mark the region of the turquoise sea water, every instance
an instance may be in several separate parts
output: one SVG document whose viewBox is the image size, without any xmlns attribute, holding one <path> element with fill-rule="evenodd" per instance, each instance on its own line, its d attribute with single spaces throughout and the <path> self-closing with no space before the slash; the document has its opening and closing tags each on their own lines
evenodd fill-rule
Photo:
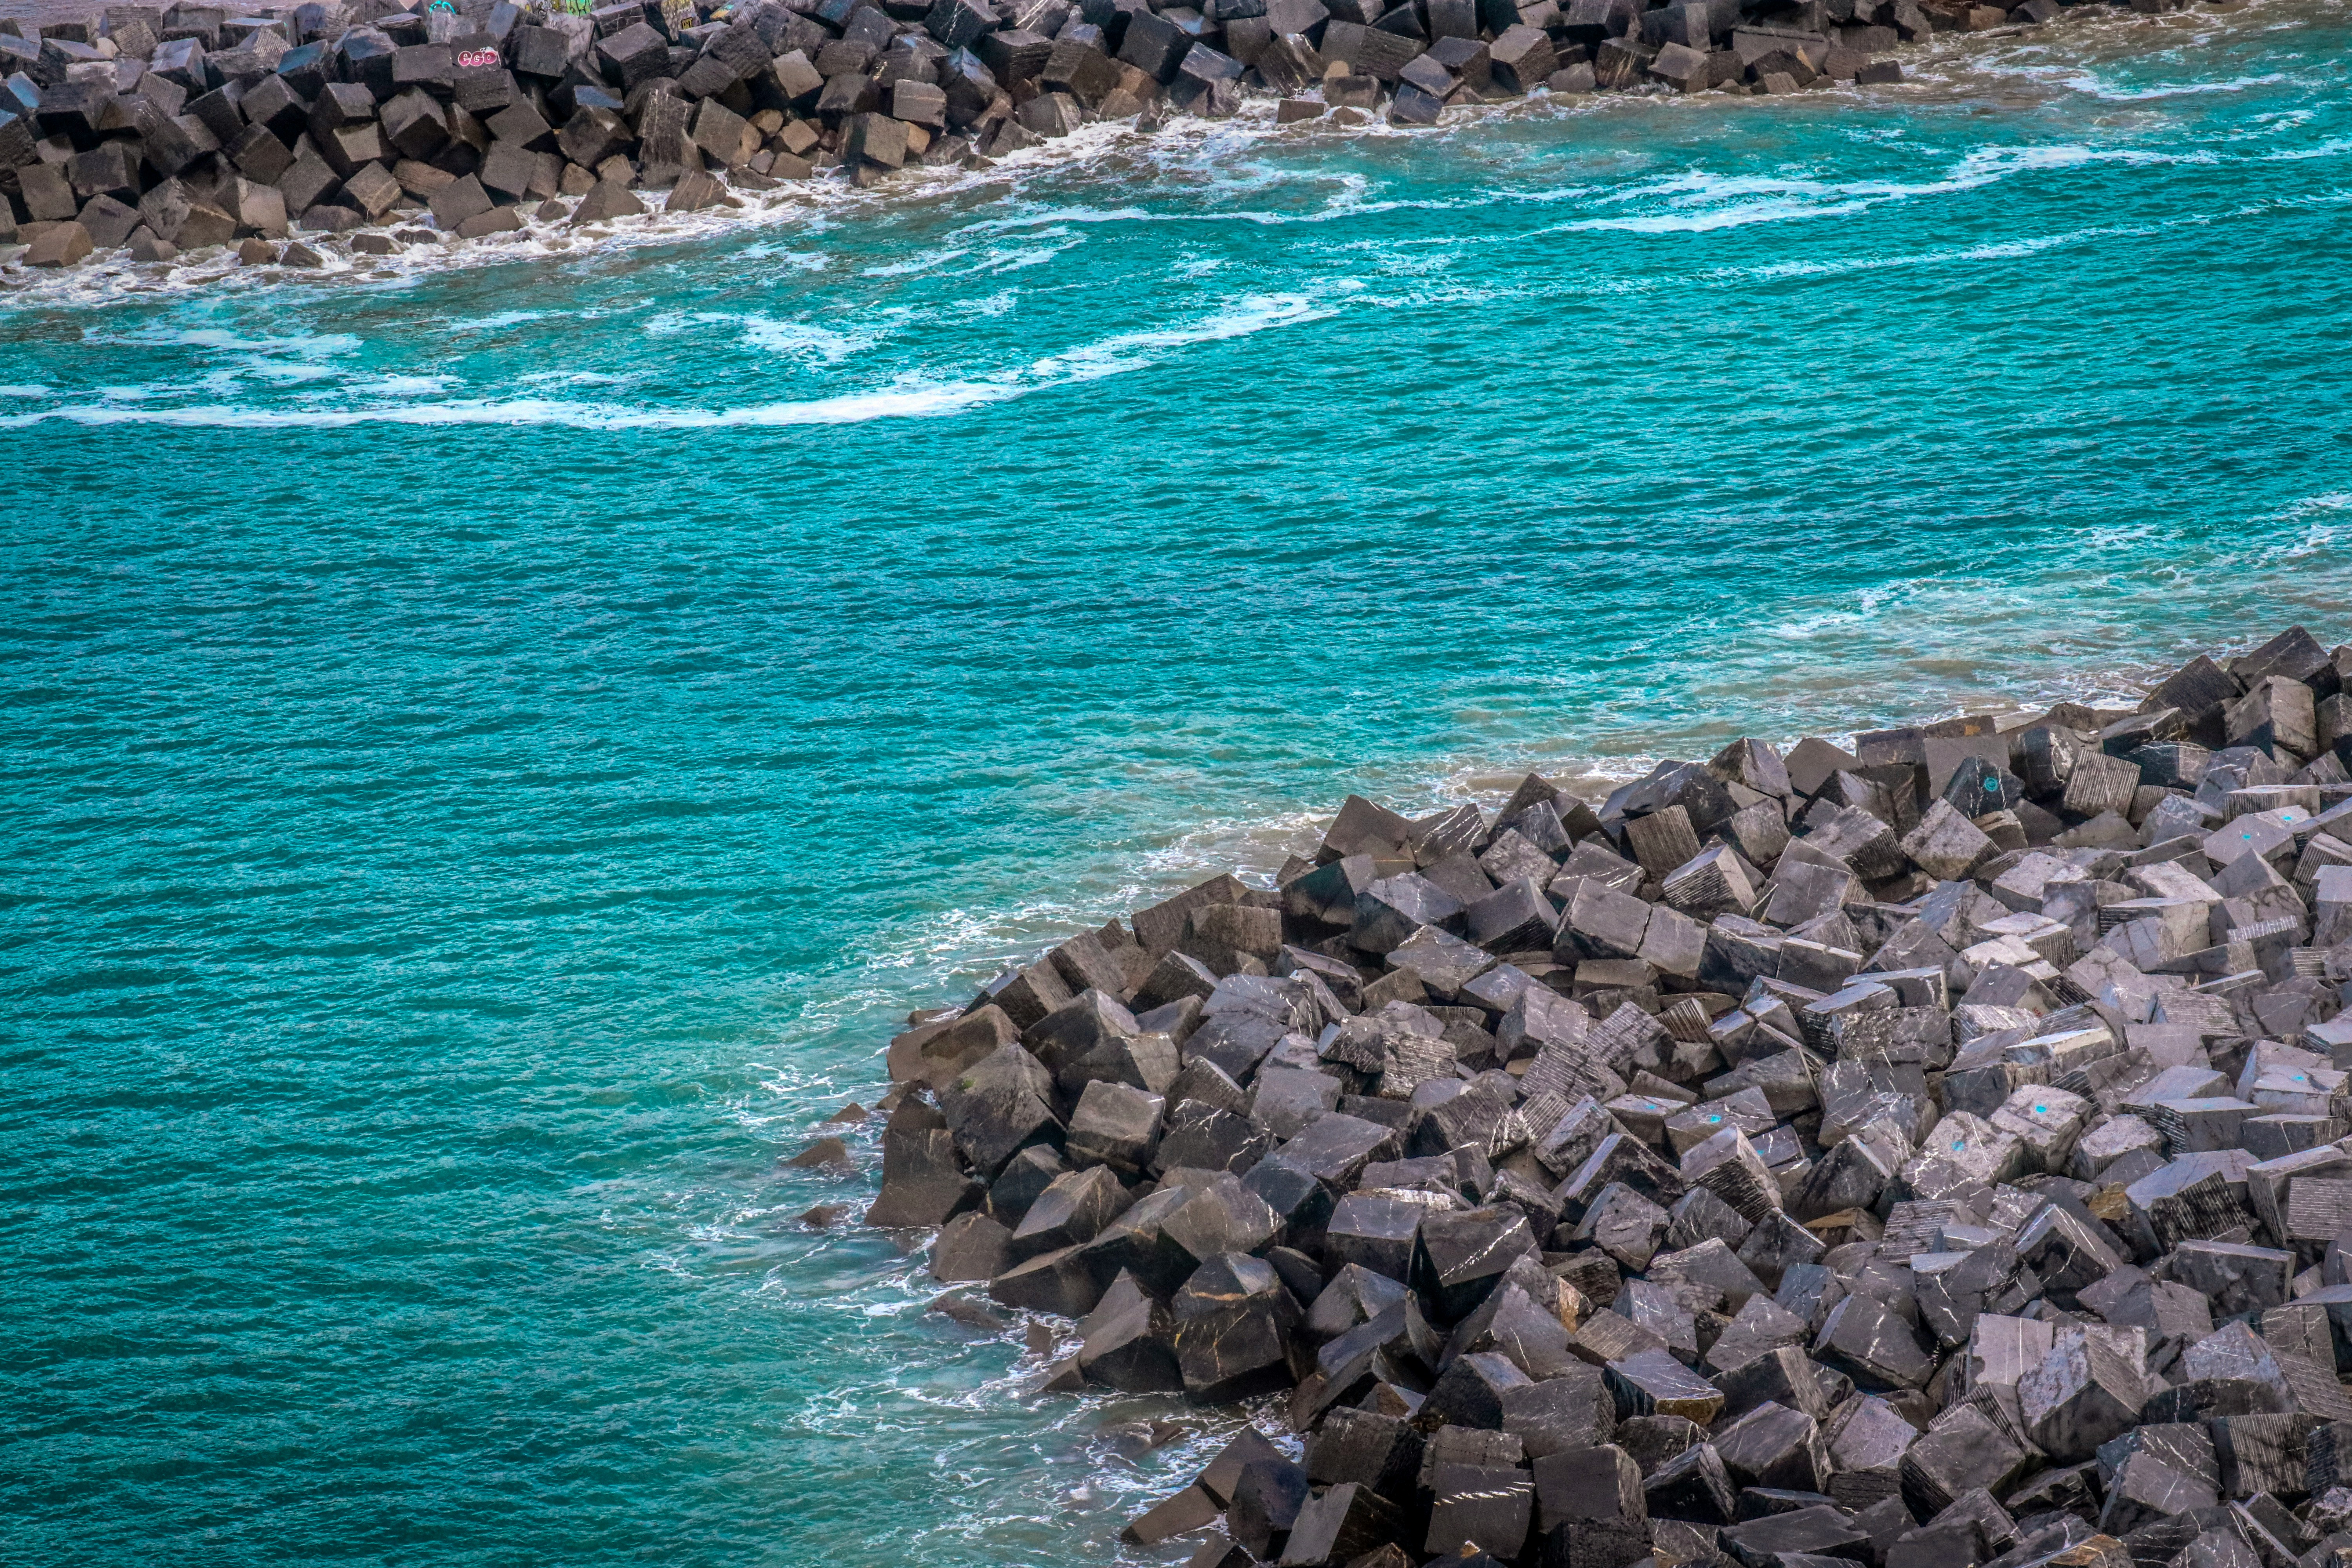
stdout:
<svg viewBox="0 0 2352 1568">
<path fill-rule="evenodd" d="M 779 1169 L 833 1107 L 878 1091 L 880 1045 L 906 1009 L 959 998 L 1003 960 L 1219 868 L 1268 869 L 1350 788 L 1407 806 L 1491 790 L 1520 767 L 1608 775 L 1748 731 L 1782 738 L 2014 698 L 2116 692 L 2147 668 L 2301 620 L 2345 638 L 2352 136 L 2341 7 L 2273 4 L 1946 46 L 1896 92 L 1518 106 L 1428 136 L 1276 133 L 1262 120 L 1085 145 L 1037 164 L 625 248 L 380 277 L 137 291 L 51 279 L 0 308 L 0 454 L 15 481 L 0 605 L 0 763 L 7 771 L 0 1026 L 0 1519 L 10 1562 L 1068 1565 L 1117 1561 L 1116 1523 L 1189 1473 L 1231 1416 L 1149 1453 L 1135 1430 L 1170 1405 L 1042 1397 L 1019 1346 L 925 1316 L 920 1258 L 851 1225 L 813 1233 L 796 1216 L 873 1191 L 873 1130 L 850 1176 Z"/>
</svg>

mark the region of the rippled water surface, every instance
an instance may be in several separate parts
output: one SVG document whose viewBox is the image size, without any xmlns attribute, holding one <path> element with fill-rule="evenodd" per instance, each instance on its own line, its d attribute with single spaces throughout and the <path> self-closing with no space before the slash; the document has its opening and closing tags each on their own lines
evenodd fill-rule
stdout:
<svg viewBox="0 0 2352 1568">
<path fill-rule="evenodd" d="M 2265 5 L 1947 45 L 1900 90 L 1780 100 L 1527 104 L 1429 135 L 1276 133 L 1261 120 L 1080 146 L 929 189 L 793 204 L 734 227 L 486 264 L 295 282 L 50 279 L 0 305 L 0 453 L 16 482 L 0 592 L 0 748 L 7 775 L 0 1237 L 0 1509 L 16 1561 L 1064 1564 L 1117 1561 L 1116 1522 L 1196 1465 L 1222 1424 L 1148 1453 L 1135 1431 L 1167 1405 L 1045 1398 L 1020 1348 L 925 1315 L 921 1262 L 885 1237 L 797 1217 L 871 1194 L 873 1131 L 854 1133 L 855 1175 L 780 1169 L 833 1107 L 877 1093 L 881 1042 L 906 1008 L 958 998 L 1003 958 L 1218 868 L 1266 869 L 1351 787 L 1407 805 L 1491 788 L 1515 766 L 1612 773 L 1747 731 L 1785 738 L 1983 700 L 2115 691 L 2148 667 L 2302 618 L 2336 641 L 2347 625 L 2347 35 L 2341 6 Z"/>
</svg>

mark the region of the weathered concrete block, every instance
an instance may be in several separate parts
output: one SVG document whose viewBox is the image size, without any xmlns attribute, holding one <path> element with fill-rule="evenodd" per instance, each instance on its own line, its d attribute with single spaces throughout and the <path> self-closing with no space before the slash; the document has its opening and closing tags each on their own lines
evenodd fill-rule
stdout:
<svg viewBox="0 0 2352 1568">
<path fill-rule="evenodd" d="M 1080 1320 L 1094 1310 L 1106 1289 L 1087 1267 L 1079 1247 L 1070 1247 L 1027 1258 L 990 1280 L 990 1297 L 1006 1307 Z"/>
<path fill-rule="evenodd" d="M 1020 1046 L 1008 1044 L 967 1068 L 941 1088 L 941 1105 L 959 1148 L 984 1177 L 992 1177 L 1018 1149 L 1036 1142 L 1059 1142 L 1062 1127 L 1054 1109 L 1054 1078 L 1036 1058 Z"/>
<path fill-rule="evenodd" d="M 1287 1387 L 1294 1380 L 1290 1342 L 1299 1316 L 1297 1305 L 1266 1261 L 1240 1254 L 1223 1254 L 1202 1264 L 1177 1293 L 1172 1305 L 1174 1342 L 1187 1395 L 1202 1403 L 1221 1403 Z"/>
<path fill-rule="evenodd" d="M 1497 1206 L 1456 1213 L 1432 1212 L 1422 1217 L 1412 1265 L 1413 1282 L 1439 1317 L 1450 1321 L 1465 1317 L 1490 1291 L 1515 1260 L 1536 1254 L 1538 1246 L 1523 1215 L 1515 1209 Z"/>
<path fill-rule="evenodd" d="M 1814 1358 L 1847 1373 L 1864 1388 L 1881 1391 L 1922 1387 L 1934 1371 L 1934 1363 L 1923 1350 L 1909 1325 L 1878 1301 L 1865 1296 L 1848 1296 L 1832 1308 L 1811 1348 Z"/>
<path fill-rule="evenodd" d="M 977 1212 L 960 1215 L 946 1223 L 934 1244 L 930 1270 L 935 1279 L 950 1283 L 985 1281 L 1004 1271 L 1013 1260 L 1009 1256 L 1010 1229 L 990 1215 Z M 876 1223 L 869 1215 L 867 1224 Z"/>
<path fill-rule="evenodd" d="M 1124 1083 L 1098 1080 L 1087 1084 L 1069 1121 L 1066 1147 L 1074 1163 L 1099 1163 L 1131 1176 L 1148 1169 L 1159 1137 L 1166 1101 L 1160 1097 Z"/>
<path fill-rule="evenodd" d="M 1648 1350 L 1609 1363 L 1606 1371 L 1622 1415 L 1677 1415 L 1702 1426 L 1711 1423 L 1723 1407 L 1723 1392 L 1696 1375 L 1666 1350 Z"/>
<path fill-rule="evenodd" d="M 2138 1331 L 2070 1328 L 2060 1333 L 2041 1363 L 2018 1384 L 2021 1417 L 2034 1443 L 2052 1456 L 2067 1463 L 2087 1459 L 2105 1442 L 2137 1424 L 2147 1393 Z"/>
<path fill-rule="evenodd" d="M 952 1215 L 977 1203 L 985 1188 L 963 1168 L 945 1119 L 927 1106 L 908 1104 L 895 1112 L 883 1138 L 884 1160 L 882 1190 L 866 1215 L 866 1223 L 881 1227 L 929 1226 L 944 1224 Z"/>
<path fill-rule="evenodd" d="M 1713 1446 L 1701 1440 L 1657 1468 L 1644 1483 L 1644 1502 L 1652 1520 L 1679 1520 L 1711 1525 L 1729 1524 L 1737 1516 L 1736 1492 Z"/>
<path fill-rule="evenodd" d="M 1965 816 L 1942 799 L 1937 799 L 1923 813 L 1918 826 L 1901 840 L 1902 852 L 1929 876 L 1943 880 L 1964 879 L 1998 851 L 1991 839 Z"/>
<path fill-rule="evenodd" d="M 1533 1479 L 1525 1469 L 1441 1464 L 1433 1479 L 1433 1503 L 1423 1551 L 1444 1556 L 1466 1556 L 1478 1552 L 1517 1554 L 1527 1539 L 1534 1505 Z"/>
<path fill-rule="evenodd" d="M 1973 1406 L 1963 1405 L 1949 1410 L 1905 1449 L 1899 1465 L 1903 1495 L 1916 1514 L 1933 1518 L 1966 1492 L 1980 1487 L 1999 1493 L 2025 1470 L 2030 1461 L 2026 1450 Z"/>
<path fill-rule="evenodd" d="M 1011 1237 L 1007 1252 L 1016 1261 L 1045 1252 L 1075 1247 L 1092 1239 L 1131 1204 L 1132 1198 L 1111 1171 L 1099 1165 L 1058 1174 L 1029 1205 Z"/>
<path fill-rule="evenodd" d="M 1080 1326 L 1083 1344 L 1077 1354 L 1078 1365 L 1089 1381 L 1128 1393 L 1176 1392 L 1183 1387 L 1173 1343 L 1172 1320 L 1165 1307 L 1144 1289 L 1132 1274 L 1121 1271 Z"/>
</svg>

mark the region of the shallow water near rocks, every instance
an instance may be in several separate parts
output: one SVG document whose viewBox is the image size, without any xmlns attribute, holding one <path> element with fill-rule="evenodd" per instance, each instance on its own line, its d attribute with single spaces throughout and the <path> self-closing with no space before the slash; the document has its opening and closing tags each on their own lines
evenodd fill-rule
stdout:
<svg viewBox="0 0 2352 1568">
<path fill-rule="evenodd" d="M 1040 1395 L 1022 1346 L 926 1315 L 921 1259 L 887 1237 L 798 1216 L 871 1195 L 876 1130 L 851 1128 L 852 1173 L 780 1169 L 836 1105 L 878 1092 L 880 1045 L 907 1008 L 959 999 L 1003 959 L 1222 868 L 1269 871 L 1352 788 L 1408 807 L 1504 787 L 1517 767 L 1607 777 L 1749 731 L 1782 739 L 2009 700 L 2123 693 L 2152 667 L 2300 620 L 2345 638 L 2347 207 L 2352 150 L 2340 8 L 2269 5 L 1950 44 L 1899 92 L 1518 106 L 1430 136 L 1270 133 L 1260 120 L 1090 142 L 1035 166 L 677 239 L 408 274 L 134 290 L 47 280 L 0 307 L 0 453 L 16 477 L 5 577 L 5 990 L 0 1507 L 24 1561 L 1062 1564 L 1181 1559 L 1118 1549 L 1117 1523 L 1190 1474 L 1234 1416 Z M 1147 1451 L 1144 1424 L 1174 1414 L 1196 1434 Z"/>
</svg>

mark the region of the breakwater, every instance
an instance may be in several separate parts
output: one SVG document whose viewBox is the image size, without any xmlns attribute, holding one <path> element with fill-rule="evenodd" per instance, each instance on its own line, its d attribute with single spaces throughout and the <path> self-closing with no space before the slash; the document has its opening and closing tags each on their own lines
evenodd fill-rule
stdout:
<svg viewBox="0 0 2352 1568">
<path fill-rule="evenodd" d="M 438 0 L 407 10 L 390 0 L 310 2 L 284 14 L 240 17 L 215 6 L 113 6 L 83 20 L 5 23 L 0 48 L 0 188 L 9 197 L 0 259 L 34 268 L 70 267 L 109 253 L 155 265 L 218 253 L 240 264 L 312 268 L 464 240 L 577 231 L 594 236 L 636 215 L 740 208 L 795 182 L 827 177 L 869 185 L 911 167 L 976 167 L 1108 121 L 1154 130 L 1169 117 L 1230 118 L 1250 92 L 1276 95 L 1280 122 L 1433 126 L 1453 108 L 1538 94 L 1654 91 L 1781 94 L 1832 84 L 1901 81 L 1896 49 L 1941 31 L 1988 31 L 2056 20 L 2056 0 L 2008 8 L 1895 0 L 1685 0 L 1645 9 L 1635 0 L 1413 0 L 1391 7 L 1362 0 L 1212 0 L 1205 10 L 1116 0 L 757 0 L 709 11 L 680 0 L 630 0 L 592 10 Z"/>
<path fill-rule="evenodd" d="M 2118 1563 L 2199 1552 L 2292 1558 L 2352 1542 L 2352 1489 L 2330 1436 L 2352 1414 L 2347 1389 L 2352 1028 L 2338 1014 L 2352 971 L 2352 647 L 2326 647 L 2298 626 L 2234 659 L 2191 659 L 2132 707 L 1978 715 L 1780 748 L 1745 738 L 1587 801 L 1529 773 L 1494 814 L 1466 803 L 1409 819 L 1357 796 L 1264 889 L 1223 876 L 1056 945 L 891 1040 L 883 1184 L 868 1225 L 930 1227 L 940 1310 L 988 1328 L 1026 1313 L 1047 1388 L 1269 1402 L 1265 1418 L 1126 1529 L 1136 1545 L 1199 1539 L 1194 1564 L 1395 1565 L 1447 1559 L 1604 1568 L 1633 1563 Z"/>
</svg>

